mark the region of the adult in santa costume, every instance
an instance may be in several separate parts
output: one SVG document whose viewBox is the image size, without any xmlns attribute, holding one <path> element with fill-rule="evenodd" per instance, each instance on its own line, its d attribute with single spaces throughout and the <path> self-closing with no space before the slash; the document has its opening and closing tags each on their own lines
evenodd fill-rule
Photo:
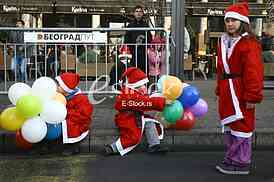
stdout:
<svg viewBox="0 0 274 182">
<path fill-rule="evenodd" d="M 79 149 L 78 144 L 88 135 L 90 127 L 91 121 L 91 117 L 93 110 L 93 106 L 89 101 L 87 96 L 83 94 L 79 88 L 77 87 L 79 83 L 80 79 L 80 75 L 73 73 L 68 73 L 68 72 L 56 77 L 58 84 L 58 92 L 62 93 L 67 99 L 67 103 L 66 107 L 67 109 L 67 113 L 66 120 L 62 122 L 62 132 L 63 142 L 65 145 L 63 155 L 69 155 L 79 153 Z"/>
<path fill-rule="evenodd" d="M 218 108 L 223 130 L 228 129 L 225 133 L 225 138 L 226 152 L 224 161 L 216 166 L 216 169 L 225 174 L 249 174 L 250 170 L 252 147 L 252 135 L 255 128 L 255 104 L 261 102 L 263 98 L 263 94 L 262 90 L 263 86 L 263 66 L 261 58 L 261 49 L 260 45 L 250 30 L 250 24 L 248 16 L 248 4 L 246 2 L 232 5 L 227 8 L 225 14 L 225 23 L 226 33 L 223 34 L 221 38 L 218 50 L 217 73 L 217 82 L 216 93 L 218 97 Z"/>
<path fill-rule="evenodd" d="M 119 153 L 123 156 L 137 146 L 141 141 L 143 133 L 145 133 L 149 147 L 148 152 L 153 154 L 166 153 L 168 148 L 165 148 L 160 145 L 160 141 L 163 137 L 163 127 L 161 123 L 149 116 L 144 114 L 144 112 L 151 111 L 162 111 L 165 105 L 165 98 L 157 96 L 153 97 L 147 94 L 147 89 L 146 85 L 149 81 L 146 75 L 143 71 L 139 69 L 134 67 L 129 67 L 122 76 L 122 88 L 119 94 L 116 99 L 115 106 L 114 106 L 118 113 L 115 116 L 115 125 L 119 128 L 120 136 L 118 140 L 110 145 L 106 145 L 104 151 L 106 155 L 114 154 Z"/>
</svg>

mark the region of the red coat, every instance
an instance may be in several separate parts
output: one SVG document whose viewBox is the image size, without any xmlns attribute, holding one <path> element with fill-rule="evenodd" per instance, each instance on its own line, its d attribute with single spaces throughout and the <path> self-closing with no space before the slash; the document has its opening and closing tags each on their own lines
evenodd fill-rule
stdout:
<svg viewBox="0 0 274 182">
<path fill-rule="evenodd" d="M 80 141 L 85 138 L 88 134 L 90 128 L 91 120 L 92 122 L 91 116 L 93 111 L 93 107 L 91 103 L 89 102 L 88 97 L 80 92 L 78 92 L 70 99 L 67 102 L 66 109 L 67 107 L 67 115 L 66 120 L 62 122 L 63 136 L 63 143 L 75 143 Z"/>
<path fill-rule="evenodd" d="M 115 108 L 118 112 L 115 116 L 115 125 L 119 128 L 120 136 L 116 143 L 117 148 L 121 155 L 123 155 L 132 150 L 141 140 L 145 122 L 149 120 L 154 122 L 158 124 L 161 128 L 161 132 L 159 138 L 162 139 L 163 137 L 163 126 L 157 121 L 151 118 L 146 117 L 144 114 L 145 111 L 151 111 L 155 110 L 158 111 L 162 111 L 165 105 L 165 99 L 162 97 L 150 97 L 146 95 L 141 94 L 136 91 L 129 89 L 129 94 L 124 88 L 121 92 L 121 94 L 116 97 Z"/>
<path fill-rule="evenodd" d="M 243 34 L 243 36 L 238 38 L 232 48 L 231 55 L 226 56 L 225 40 L 225 36 L 222 36 L 220 45 L 218 49 L 217 74 L 217 84 L 216 93 L 219 97 L 218 101 L 219 113 L 222 125 L 229 125 L 232 134 L 241 137 L 250 137 L 255 127 L 255 109 L 246 109 L 246 102 L 254 103 L 258 103 L 262 101 L 263 97 L 263 64 L 261 58 L 261 48 L 258 42 L 253 38 L 248 37 L 247 35 Z M 223 79 L 222 77 L 223 73 L 238 75 L 232 79 Z"/>
</svg>

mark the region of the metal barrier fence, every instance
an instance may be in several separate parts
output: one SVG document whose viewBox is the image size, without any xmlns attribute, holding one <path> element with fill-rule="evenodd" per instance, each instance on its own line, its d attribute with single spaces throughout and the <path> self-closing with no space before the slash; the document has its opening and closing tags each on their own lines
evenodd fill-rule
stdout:
<svg viewBox="0 0 274 182">
<path fill-rule="evenodd" d="M 81 82 L 79 86 L 84 92 L 91 92 L 96 94 L 107 93 L 115 93 L 115 87 L 119 82 L 119 78 L 124 68 L 131 66 L 143 66 L 149 78 L 151 83 L 155 83 L 159 79 L 160 75 L 169 73 L 169 57 L 170 53 L 169 36 L 167 32 L 162 28 L 123 28 L 119 29 L 105 28 L 32 28 L 23 28 L 0 27 L 0 33 L 3 32 L 7 34 L 6 41 L 0 43 L 0 77 L 1 81 L 0 94 L 7 94 L 9 87 L 16 82 L 24 82 L 31 85 L 34 80 L 42 76 L 48 76 L 54 78 L 61 73 L 68 71 L 79 73 L 81 77 Z M 142 32 L 139 37 L 135 37 L 138 43 L 123 43 L 128 32 L 135 34 Z M 124 51 L 124 55 L 118 50 L 127 45 L 132 52 L 131 63 L 125 58 L 130 54 Z M 151 31 L 158 35 L 149 41 Z"/>
</svg>

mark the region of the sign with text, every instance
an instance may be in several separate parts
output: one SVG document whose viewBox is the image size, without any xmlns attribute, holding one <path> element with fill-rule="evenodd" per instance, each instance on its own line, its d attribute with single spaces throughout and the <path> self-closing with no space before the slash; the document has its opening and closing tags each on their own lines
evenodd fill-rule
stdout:
<svg viewBox="0 0 274 182">
<path fill-rule="evenodd" d="M 94 32 L 90 33 L 84 33 L 70 32 L 72 33 L 64 32 L 24 32 L 24 42 L 27 43 L 75 43 L 107 43 L 107 33 Z"/>
</svg>

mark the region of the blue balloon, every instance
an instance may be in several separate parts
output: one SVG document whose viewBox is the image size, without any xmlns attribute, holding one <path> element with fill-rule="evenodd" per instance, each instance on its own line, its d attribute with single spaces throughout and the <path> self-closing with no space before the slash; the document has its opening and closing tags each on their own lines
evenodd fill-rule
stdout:
<svg viewBox="0 0 274 182">
<path fill-rule="evenodd" d="M 182 93 L 180 97 L 178 99 L 182 104 L 185 109 L 190 107 L 197 103 L 200 97 L 200 94 L 197 88 L 193 86 L 188 86 L 184 88 Z"/>
<path fill-rule="evenodd" d="M 157 83 L 157 88 L 160 93 L 164 92 L 163 91 L 163 82 L 167 77 L 167 75 L 162 75 L 164 76 L 161 76 Z"/>
<path fill-rule="evenodd" d="M 47 122 L 47 134 L 45 138 L 48 140 L 54 140 L 58 138 L 62 135 L 62 125 L 61 123 L 55 124 L 48 124 Z"/>
</svg>

